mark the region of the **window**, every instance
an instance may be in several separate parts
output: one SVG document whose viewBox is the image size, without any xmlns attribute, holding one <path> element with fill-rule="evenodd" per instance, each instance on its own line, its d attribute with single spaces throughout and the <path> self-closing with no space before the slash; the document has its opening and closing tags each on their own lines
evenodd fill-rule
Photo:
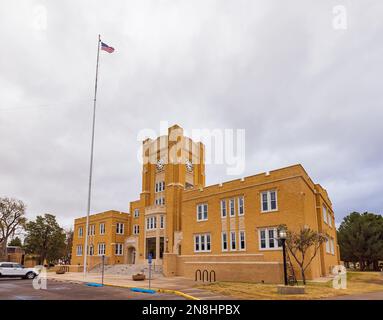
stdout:
<svg viewBox="0 0 383 320">
<path fill-rule="evenodd" d="M 327 210 L 325 206 L 323 204 L 322 209 L 323 215 L 323 219 L 326 224 L 328 223 L 327 218 Z"/>
<path fill-rule="evenodd" d="M 156 223 L 157 221 L 156 216 L 151 216 L 153 217 L 148 217 L 146 221 L 147 225 L 146 223 L 146 229 L 148 230 L 152 230 L 157 228 Z"/>
<path fill-rule="evenodd" d="M 332 237 L 330 240 L 330 253 L 333 254 L 334 254 L 334 240 Z"/>
<path fill-rule="evenodd" d="M 197 207 L 197 221 L 204 221 L 208 220 L 208 205 L 206 204 L 198 204 Z"/>
<path fill-rule="evenodd" d="M 330 253 L 330 242 L 328 237 L 326 240 L 326 253 Z"/>
<path fill-rule="evenodd" d="M 91 245 L 89 247 L 88 245 L 88 250 L 87 251 L 89 256 L 93 256 L 94 254 L 94 247 L 95 246 Z"/>
<path fill-rule="evenodd" d="M 78 256 L 82 256 L 82 247 L 83 249 L 82 245 L 77 245 L 76 250 L 76 255 Z"/>
<path fill-rule="evenodd" d="M 99 243 L 98 246 L 98 255 L 105 255 L 105 243 Z"/>
<path fill-rule="evenodd" d="M 116 243 L 115 248 L 115 255 L 123 255 L 123 244 L 121 243 Z"/>
<path fill-rule="evenodd" d="M 236 250 L 236 233 L 237 232 L 233 231 L 231 232 L 230 233 L 230 242 L 231 244 L 230 249 L 232 250 Z"/>
<path fill-rule="evenodd" d="M 242 196 L 238 198 L 238 215 L 244 215 L 244 197 Z"/>
<path fill-rule="evenodd" d="M 210 234 L 208 233 L 206 234 L 198 234 L 194 235 L 194 246 L 195 252 L 210 252 L 211 248 L 211 243 Z"/>
<path fill-rule="evenodd" d="M 332 227 L 332 217 L 330 213 L 328 211 L 328 220 L 327 218 L 328 222 L 329 227 Z"/>
<path fill-rule="evenodd" d="M 79 238 L 83 237 L 83 227 L 79 227 L 78 232 L 78 237 L 81 237 Z"/>
<path fill-rule="evenodd" d="M 165 198 L 163 197 L 159 197 L 161 198 L 156 198 L 155 200 L 155 204 L 158 205 L 164 205 L 165 203 Z"/>
<path fill-rule="evenodd" d="M 261 193 L 261 204 L 262 212 L 275 211 L 277 211 L 277 192 L 274 190 L 270 190 L 272 191 L 265 191 Z"/>
<path fill-rule="evenodd" d="M 165 222 L 165 218 L 162 214 L 160 217 L 160 229 L 164 229 Z"/>
<path fill-rule="evenodd" d="M 230 211 L 230 215 L 231 217 L 235 216 L 235 203 L 234 199 L 230 199 L 229 201 Z"/>
<path fill-rule="evenodd" d="M 273 227 L 271 228 L 264 228 L 259 230 L 259 249 L 262 250 L 273 250 L 278 249 L 281 247 L 277 238 L 277 228 Z"/>
<path fill-rule="evenodd" d="M 95 235 L 95 225 L 89 225 L 88 235 Z"/>
<path fill-rule="evenodd" d="M 139 216 L 139 209 L 134 209 L 134 218 L 138 218 Z"/>
<path fill-rule="evenodd" d="M 226 232 L 222 232 L 222 251 L 227 251 L 228 249 L 227 237 L 227 233 Z"/>
<path fill-rule="evenodd" d="M 100 227 L 99 231 L 100 235 L 104 235 L 105 233 L 105 223 L 100 223 L 99 229 Z"/>
<path fill-rule="evenodd" d="M 133 234 L 135 235 L 139 234 L 139 225 L 137 224 L 135 225 L 133 225 Z"/>
<path fill-rule="evenodd" d="M 244 250 L 246 249 L 245 236 L 245 231 L 240 231 L 239 234 L 239 248 L 240 250 Z"/>
<path fill-rule="evenodd" d="M 227 216 L 226 207 L 226 200 L 221 200 L 221 218 L 225 218 Z"/>
<path fill-rule="evenodd" d="M 124 223 L 117 223 L 116 226 L 116 233 L 119 234 L 124 234 Z"/>
<path fill-rule="evenodd" d="M 165 190 L 165 181 L 160 181 L 162 182 L 157 182 L 155 185 L 155 192 L 158 193 L 156 192 L 161 192 Z"/>
</svg>

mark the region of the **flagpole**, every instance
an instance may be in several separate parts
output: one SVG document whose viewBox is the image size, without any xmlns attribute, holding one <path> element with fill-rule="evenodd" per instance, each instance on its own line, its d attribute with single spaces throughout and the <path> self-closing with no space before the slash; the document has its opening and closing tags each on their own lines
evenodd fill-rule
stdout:
<svg viewBox="0 0 383 320">
<path fill-rule="evenodd" d="M 96 109 L 97 88 L 98 78 L 99 59 L 100 47 L 101 40 L 98 34 L 98 40 L 97 59 L 96 68 L 95 87 L 94 91 L 93 110 L 92 134 L 91 143 L 90 165 L 89 174 L 88 196 L 87 205 L 86 227 L 85 234 L 85 248 L 83 249 L 84 259 L 84 267 L 83 269 L 84 277 L 86 277 L 87 269 L 88 240 L 89 234 L 88 236 L 89 228 L 89 220 L 91 205 L 91 194 L 92 182 L 93 160 L 94 145 L 95 133 Z"/>
</svg>

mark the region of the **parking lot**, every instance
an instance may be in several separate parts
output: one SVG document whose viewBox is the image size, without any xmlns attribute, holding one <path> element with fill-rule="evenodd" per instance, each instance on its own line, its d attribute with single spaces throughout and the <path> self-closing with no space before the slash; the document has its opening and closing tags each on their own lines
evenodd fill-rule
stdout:
<svg viewBox="0 0 383 320">
<path fill-rule="evenodd" d="M 28 280 L 7 278 L 0 278 L 0 300 L 184 300 L 186 299 L 178 295 L 154 293 L 156 294 L 140 293 L 134 292 L 127 288 L 121 288 L 105 286 L 103 287 L 91 287 L 81 284 L 65 282 L 61 282 L 50 280 L 47 281 L 47 289 L 35 290 L 32 284 L 32 280 Z"/>
</svg>

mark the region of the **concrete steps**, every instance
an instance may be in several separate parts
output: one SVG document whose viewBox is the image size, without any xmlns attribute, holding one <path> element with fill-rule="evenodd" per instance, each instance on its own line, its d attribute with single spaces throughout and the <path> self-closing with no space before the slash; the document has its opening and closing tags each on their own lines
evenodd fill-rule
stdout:
<svg viewBox="0 0 383 320">
<path fill-rule="evenodd" d="M 149 267 L 148 265 L 140 264 L 117 264 L 113 265 L 105 265 L 104 268 L 104 274 L 119 275 L 132 275 L 138 273 L 143 273 L 146 275 L 150 274 L 149 273 Z M 152 266 L 152 274 L 161 274 L 162 276 L 162 266 Z M 90 273 L 101 273 L 102 271 L 102 267 L 101 265 L 97 265 L 96 267 L 91 270 L 90 269 Z"/>
</svg>

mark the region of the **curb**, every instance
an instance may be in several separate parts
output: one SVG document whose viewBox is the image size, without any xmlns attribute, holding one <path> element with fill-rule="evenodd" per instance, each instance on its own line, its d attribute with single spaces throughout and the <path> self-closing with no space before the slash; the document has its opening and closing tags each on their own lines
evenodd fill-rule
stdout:
<svg viewBox="0 0 383 320">
<path fill-rule="evenodd" d="M 201 300 L 198 298 L 190 295 L 177 290 L 168 289 L 154 288 L 150 288 L 153 290 L 157 292 L 158 293 L 164 293 L 173 294 L 184 297 L 185 298 L 189 300 Z M 61 279 L 51 278 L 50 280 L 61 282 L 67 282 L 77 284 L 83 284 L 87 282 L 85 281 L 80 281 L 65 279 Z M 110 284 L 104 283 L 104 286 L 132 289 L 130 288 L 148 289 L 135 286 L 129 286 Z"/>
</svg>

